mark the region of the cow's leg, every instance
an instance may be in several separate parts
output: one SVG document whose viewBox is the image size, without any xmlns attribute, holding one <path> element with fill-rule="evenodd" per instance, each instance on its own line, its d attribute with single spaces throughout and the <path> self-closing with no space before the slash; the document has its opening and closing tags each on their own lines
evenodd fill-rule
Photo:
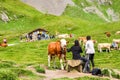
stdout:
<svg viewBox="0 0 120 80">
<path fill-rule="evenodd" d="M 53 66 L 55 69 L 56 65 L 55 62 L 56 64 L 55 57 L 55 56 L 53 56 Z"/>
<path fill-rule="evenodd" d="M 50 58 L 51 58 L 49 54 L 48 56 L 48 67 L 50 67 Z"/>
<path fill-rule="evenodd" d="M 64 70 L 62 58 L 60 60 L 61 70 Z"/>
<path fill-rule="evenodd" d="M 98 45 L 98 52 L 100 52 L 100 47 Z"/>
<path fill-rule="evenodd" d="M 108 49 L 108 52 L 110 52 L 110 46 Z"/>
<path fill-rule="evenodd" d="M 101 51 L 99 52 L 102 52 L 102 48 L 98 49 Z"/>
<path fill-rule="evenodd" d="M 66 69 L 67 64 L 66 55 L 64 53 L 63 55 L 64 63 L 63 61 L 64 65 L 63 63 L 64 69 L 65 71 Z"/>
</svg>

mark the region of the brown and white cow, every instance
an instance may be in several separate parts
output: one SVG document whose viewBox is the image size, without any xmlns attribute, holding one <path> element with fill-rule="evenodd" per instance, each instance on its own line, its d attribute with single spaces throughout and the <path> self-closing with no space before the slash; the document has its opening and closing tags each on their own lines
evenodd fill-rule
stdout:
<svg viewBox="0 0 120 80">
<path fill-rule="evenodd" d="M 78 39 L 81 44 L 82 42 L 84 47 L 87 41 L 86 37 L 79 37 Z M 94 42 L 92 43 L 97 43 L 97 41 L 95 40 L 91 40 Z"/>
<path fill-rule="evenodd" d="M 62 39 L 59 41 L 49 43 L 48 48 L 48 65 L 50 68 L 50 61 L 53 60 L 54 67 L 55 69 L 55 57 L 57 56 L 59 58 L 62 71 L 64 68 L 62 59 L 63 60 L 64 59 L 66 63 L 66 56 L 67 48 L 66 50 L 67 42 L 65 39 Z"/>
<path fill-rule="evenodd" d="M 0 43 L 0 46 L 3 47 L 7 47 L 8 46 L 7 43 Z"/>
</svg>

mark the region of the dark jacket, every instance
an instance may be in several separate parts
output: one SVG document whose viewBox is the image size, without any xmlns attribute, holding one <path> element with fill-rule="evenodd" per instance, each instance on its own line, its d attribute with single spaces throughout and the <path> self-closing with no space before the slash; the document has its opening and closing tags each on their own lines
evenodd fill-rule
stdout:
<svg viewBox="0 0 120 80">
<path fill-rule="evenodd" d="M 81 58 L 80 52 L 81 54 L 83 52 L 81 47 L 79 46 L 74 46 L 76 45 L 73 46 L 69 49 L 66 51 L 70 52 L 71 51 L 73 55 L 72 59 L 75 59 L 76 60 Z"/>
</svg>

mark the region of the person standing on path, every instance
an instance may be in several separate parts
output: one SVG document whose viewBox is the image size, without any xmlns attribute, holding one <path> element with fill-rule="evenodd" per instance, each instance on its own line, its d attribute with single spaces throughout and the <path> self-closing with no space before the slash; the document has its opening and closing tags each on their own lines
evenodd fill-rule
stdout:
<svg viewBox="0 0 120 80">
<path fill-rule="evenodd" d="M 95 65 L 94 62 L 94 56 L 95 52 L 94 45 L 93 41 L 91 40 L 91 36 L 88 36 L 86 37 L 87 41 L 85 45 L 85 49 L 87 60 L 88 58 L 91 62 L 92 66 L 93 69 Z"/>
</svg>

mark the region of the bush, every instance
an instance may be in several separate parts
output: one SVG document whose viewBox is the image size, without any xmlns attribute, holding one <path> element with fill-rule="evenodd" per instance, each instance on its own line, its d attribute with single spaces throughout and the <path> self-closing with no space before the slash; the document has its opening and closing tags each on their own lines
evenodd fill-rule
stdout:
<svg viewBox="0 0 120 80">
<path fill-rule="evenodd" d="M 84 77 L 77 78 L 74 80 L 110 80 L 107 78 L 103 78 L 91 77 L 86 76 Z"/>
<path fill-rule="evenodd" d="M 14 71 L 13 72 L 17 74 L 17 76 L 22 76 L 20 75 L 24 76 L 23 75 L 25 76 L 29 75 L 33 75 L 32 71 L 23 69 L 21 68 L 14 68 L 10 70 Z"/>
<path fill-rule="evenodd" d="M 9 68 L 13 67 L 13 63 L 9 62 L 5 62 L 7 61 L 3 62 L 0 62 L 0 68 Z"/>
<path fill-rule="evenodd" d="M 120 79 L 120 75 L 118 73 L 112 72 L 111 76 L 112 74 L 112 77 L 119 79 Z"/>
<path fill-rule="evenodd" d="M 0 69 L 0 80 L 18 80 L 18 78 L 16 74 L 10 70 L 6 69 Z"/>
<path fill-rule="evenodd" d="M 6 0 L 0 0 L 0 2 L 6 2 Z"/>
<path fill-rule="evenodd" d="M 40 73 L 45 73 L 45 69 L 39 66 L 35 66 L 36 71 Z"/>
<path fill-rule="evenodd" d="M 120 75 L 112 70 L 113 69 L 103 69 L 102 72 L 103 75 L 111 77 L 109 76 L 112 76 L 114 78 L 120 79 Z"/>
<path fill-rule="evenodd" d="M 103 75 L 108 76 L 110 75 L 110 73 L 108 69 L 103 69 L 102 72 Z"/>
<path fill-rule="evenodd" d="M 58 79 L 52 79 L 55 80 L 110 80 L 106 78 L 102 78 L 90 77 L 84 76 L 86 77 L 81 77 L 72 79 L 68 78 L 64 77 L 66 78 L 58 78 L 60 79 L 56 78 Z"/>
</svg>

